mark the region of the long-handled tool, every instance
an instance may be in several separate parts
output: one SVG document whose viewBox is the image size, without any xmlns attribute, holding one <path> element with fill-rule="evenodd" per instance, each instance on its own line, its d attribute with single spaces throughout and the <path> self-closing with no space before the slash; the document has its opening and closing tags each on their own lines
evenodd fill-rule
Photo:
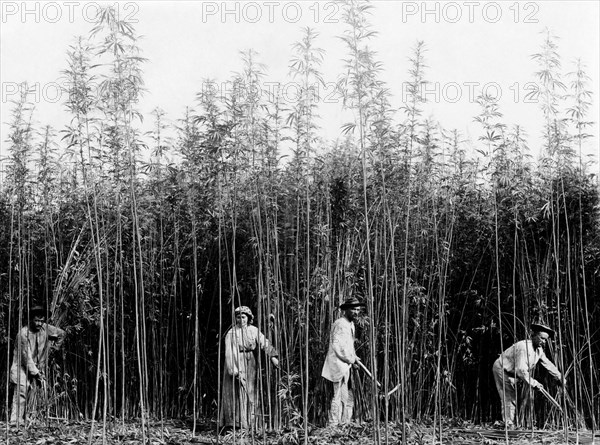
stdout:
<svg viewBox="0 0 600 445">
<path fill-rule="evenodd" d="M 536 388 L 536 389 L 547 398 L 549 402 L 559 409 L 558 410 L 562 412 L 563 410 L 561 405 L 547 392 L 545 388 L 544 388 L 540 386 Z"/>
<path fill-rule="evenodd" d="M 401 387 L 401 383 L 400 383 L 397 385 L 391 390 L 387 393 L 387 397 L 389 397 L 397 391 Z"/>
<path fill-rule="evenodd" d="M 381 388 L 381 383 L 376 380 L 376 379 L 368 369 L 361 361 L 357 360 L 357 362 L 356 362 L 363 371 L 373 380 L 374 380 L 378 387 Z"/>
</svg>

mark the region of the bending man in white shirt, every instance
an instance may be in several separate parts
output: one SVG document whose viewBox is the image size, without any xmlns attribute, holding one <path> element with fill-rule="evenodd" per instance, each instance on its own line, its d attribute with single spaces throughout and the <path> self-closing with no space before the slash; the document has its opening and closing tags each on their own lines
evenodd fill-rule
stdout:
<svg viewBox="0 0 600 445">
<path fill-rule="evenodd" d="M 495 362 L 493 366 L 493 372 L 497 390 L 500 396 L 502 407 L 502 415 L 506 426 L 510 428 L 514 427 L 517 402 L 517 378 L 528 384 L 533 388 L 543 388 L 542 384 L 533 378 L 529 373 L 534 369 L 538 362 L 558 381 L 562 381 L 562 375 L 556 367 L 546 356 L 543 350 L 549 339 L 554 337 L 554 331 L 545 325 L 539 324 L 531 324 L 531 340 L 523 340 L 516 343 L 504 351 Z"/>
</svg>

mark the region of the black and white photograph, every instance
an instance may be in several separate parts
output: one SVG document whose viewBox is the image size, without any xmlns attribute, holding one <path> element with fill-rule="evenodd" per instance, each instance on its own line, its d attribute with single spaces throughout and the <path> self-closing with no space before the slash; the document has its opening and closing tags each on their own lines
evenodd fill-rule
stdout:
<svg viewBox="0 0 600 445">
<path fill-rule="evenodd" d="M 319 0 L 287 1 L 2 1 L 0 9 L 0 438 L 6 445 L 128 445 L 249 444 L 276 445 L 449 444 L 600 444 L 600 105 L 600 2 L 589 0 L 485 1 Z"/>
</svg>

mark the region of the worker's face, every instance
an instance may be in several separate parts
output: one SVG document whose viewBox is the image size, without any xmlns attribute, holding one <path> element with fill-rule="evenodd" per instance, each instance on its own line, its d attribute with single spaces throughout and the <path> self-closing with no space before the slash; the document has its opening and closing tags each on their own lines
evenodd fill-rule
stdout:
<svg viewBox="0 0 600 445">
<path fill-rule="evenodd" d="M 544 348 L 548 342 L 549 338 L 549 334 L 545 332 L 538 332 L 533 334 L 532 341 L 534 347 L 537 348 L 539 347 Z"/>
<path fill-rule="evenodd" d="M 42 327 L 44 322 L 44 318 L 43 317 L 35 316 L 31 321 L 30 325 L 30 329 L 34 332 L 38 332 Z"/>
<path fill-rule="evenodd" d="M 242 313 L 238 313 L 237 315 L 236 313 L 236 324 L 241 327 L 247 326 L 248 322 L 248 317 L 247 315 Z"/>
<path fill-rule="evenodd" d="M 360 312 L 360 308 L 356 307 L 354 308 L 350 308 L 345 310 L 345 315 L 348 320 L 353 321 L 357 318 Z"/>
</svg>

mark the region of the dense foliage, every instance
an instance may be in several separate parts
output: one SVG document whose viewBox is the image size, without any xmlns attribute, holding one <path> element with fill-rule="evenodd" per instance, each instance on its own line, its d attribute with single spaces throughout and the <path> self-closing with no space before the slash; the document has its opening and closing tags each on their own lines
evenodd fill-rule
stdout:
<svg viewBox="0 0 600 445">
<path fill-rule="evenodd" d="M 254 309 L 255 322 L 281 352 L 282 368 L 275 371 L 264 363 L 265 415 L 274 427 L 324 423 L 331 390 L 319 375 L 337 305 L 350 293 L 366 300 L 369 307 L 359 324 L 358 354 L 383 384 L 383 393 L 402 385 L 389 399 L 378 400 L 373 382 L 356 374 L 357 415 L 382 420 L 458 417 L 484 423 L 499 418 L 499 404 L 490 367 L 502 349 L 526 336 L 529 323 L 543 320 L 559 332 L 550 357 L 565 373 L 569 390 L 559 398 L 567 410 L 564 418 L 537 399 L 534 408 L 555 426 L 565 423 L 593 426 L 600 415 L 598 388 L 600 239 L 598 186 L 578 154 L 587 140 L 589 94 L 581 65 L 563 84 L 558 53 L 549 34 L 535 58 L 539 63 L 539 97 L 546 123 L 540 163 L 530 161 L 524 128 L 507 128 L 494 98 L 479 96 L 481 137 L 470 145 L 458 134 L 422 117 L 421 87 L 426 83 L 425 45 L 418 42 L 411 57 L 409 99 L 399 113 L 391 108 L 386 87 L 378 78 L 380 65 L 367 45 L 373 34 L 368 23 L 369 4 L 349 0 L 343 4 L 348 31 L 342 37 L 348 48 L 346 74 L 340 78 L 340 92 L 356 119 L 343 128 L 343 139 L 332 143 L 319 138 L 318 102 L 313 94 L 324 52 L 316 46 L 319 37 L 309 29 L 293 49 L 289 75 L 302 86 L 298 101 L 292 104 L 258 93 L 265 70 L 252 50 L 242 54 L 241 68 L 226 96 L 206 88 L 173 128 L 159 108 L 153 113 L 154 131 L 140 135 L 137 102 L 143 90 L 143 60 L 134 29 L 106 8 L 89 37 L 70 47 L 65 75 L 68 96 L 65 128 L 34 128 L 26 88 L 11 117 L 9 169 L 0 194 L 0 354 L 8 359 L 0 377 L 5 382 L 16 326 L 35 300 L 46 303 L 53 321 L 68 331 L 67 341 L 49 371 L 52 393 L 47 407 L 54 416 L 76 418 L 216 416 L 220 381 L 221 338 L 232 321 L 233 307 L 243 303 Z M 553 395 L 556 388 L 541 378 Z"/>
</svg>

